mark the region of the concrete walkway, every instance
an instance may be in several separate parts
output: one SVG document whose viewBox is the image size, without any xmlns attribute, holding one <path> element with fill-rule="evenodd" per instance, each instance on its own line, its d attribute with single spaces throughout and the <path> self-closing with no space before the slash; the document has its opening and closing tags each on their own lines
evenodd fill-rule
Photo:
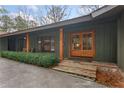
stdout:
<svg viewBox="0 0 124 93">
<path fill-rule="evenodd" d="M 82 77 L 80 77 L 73 75 L 62 72 L 60 72 L 49 69 L 44 68 L 31 65 L 27 64 L 21 63 L 14 61 L 3 58 L 0 58 L 0 87 L 8 87 L 10 88 L 15 87 L 19 88 L 21 87 L 26 88 L 33 87 L 37 88 L 39 87 L 44 88 L 42 87 L 49 88 L 58 88 L 56 87 L 63 88 L 71 88 L 71 87 L 75 88 L 75 87 L 79 88 L 98 87 L 104 87 L 106 86 L 97 83 L 91 80 L 86 79 Z"/>
</svg>

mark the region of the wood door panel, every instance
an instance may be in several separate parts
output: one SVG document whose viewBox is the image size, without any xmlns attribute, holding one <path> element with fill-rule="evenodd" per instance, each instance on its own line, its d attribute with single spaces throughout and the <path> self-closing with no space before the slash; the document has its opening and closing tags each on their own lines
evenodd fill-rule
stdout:
<svg viewBox="0 0 124 93">
<path fill-rule="evenodd" d="M 91 50 L 85 50 L 83 51 L 82 49 L 81 54 L 81 56 L 86 57 L 93 57 L 93 51 Z"/>
<path fill-rule="evenodd" d="M 79 51 L 75 50 L 72 50 L 71 52 L 71 56 L 75 56 L 82 57 L 80 56 L 85 57 L 93 57 L 93 51 L 83 51 L 77 50 Z"/>
<path fill-rule="evenodd" d="M 81 51 L 79 50 L 72 50 L 71 52 L 71 56 L 81 56 Z"/>
<path fill-rule="evenodd" d="M 76 49 L 77 48 L 73 48 L 72 44 L 75 45 L 71 42 L 73 41 L 71 41 L 70 45 L 71 43 L 71 51 L 70 52 L 71 56 L 86 57 L 93 57 L 95 54 L 95 49 L 94 44 L 95 46 L 94 42 L 95 44 L 94 39 L 94 32 L 92 31 L 88 32 L 73 33 L 71 35 L 71 40 L 72 40 L 72 35 L 78 35 L 79 37 L 77 38 L 80 38 L 80 44 L 79 42 L 80 48 Z"/>
</svg>

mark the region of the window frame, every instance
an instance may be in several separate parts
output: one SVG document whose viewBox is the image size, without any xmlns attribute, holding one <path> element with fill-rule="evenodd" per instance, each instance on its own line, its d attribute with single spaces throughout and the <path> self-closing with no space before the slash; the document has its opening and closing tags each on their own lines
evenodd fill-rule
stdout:
<svg viewBox="0 0 124 93">
<path fill-rule="evenodd" d="M 42 36 L 39 36 L 37 40 L 38 46 L 38 52 L 55 52 L 55 36 L 54 35 L 50 36 L 52 35 L 46 35 Z M 44 44 L 43 45 L 42 47 L 42 41 L 44 43 L 45 39 L 46 40 L 49 40 L 50 42 L 50 46 L 48 47 L 51 47 L 47 50 L 45 50 L 43 49 L 44 45 Z M 52 38 L 54 41 L 54 45 L 53 43 L 54 47 L 54 51 L 51 50 L 52 44 L 51 40 L 52 42 Z M 41 43 L 39 43 L 40 40 Z M 39 48 L 40 46 L 40 50 Z"/>
<path fill-rule="evenodd" d="M 88 30 L 84 31 L 72 32 L 70 32 L 70 46 L 69 44 L 70 48 L 70 56 L 75 57 L 94 57 L 96 52 L 95 51 L 95 30 Z M 91 33 L 92 41 L 91 45 L 91 49 L 89 50 L 84 50 L 83 47 L 83 34 L 87 34 L 85 35 L 89 34 Z M 73 50 L 72 45 L 72 35 L 76 34 L 74 35 L 79 34 L 81 35 L 79 35 L 80 37 L 80 41 L 81 49 L 79 50 Z"/>
</svg>

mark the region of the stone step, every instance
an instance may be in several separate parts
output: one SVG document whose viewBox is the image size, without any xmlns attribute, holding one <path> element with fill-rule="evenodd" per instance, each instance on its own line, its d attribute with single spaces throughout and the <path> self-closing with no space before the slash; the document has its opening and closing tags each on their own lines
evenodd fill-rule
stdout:
<svg viewBox="0 0 124 93">
<path fill-rule="evenodd" d="M 89 66 L 93 65 L 91 66 L 96 66 L 94 63 L 90 62 L 77 61 L 71 60 L 64 60 L 59 64 L 64 64 L 65 62 L 68 63 L 74 63 L 75 64 L 76 63 L 82 65 L 87 65 L 85 66 L 91 65 Z"/>
<path fill-rule="evenodd" d="M 97 66 L 91 65 L 87 65 L 74 62 L 63 62 L 59 64 L 59 66 L 63 66 L 76 68 L 88 70 L 95 71 L 96 73 Z"/>
<path fill-rule="evenodd" d="M 84 76 L 94 78 L 96 79 L 96 71 L 98 67 L 108 67 L 112 68 L 115 67 L 113 68 L 118 67 L 116 65 L 109 63 L 103 63 L 105 64 L 101 63 L 98 63 L 94 61 L 95 62 L 84 62 L 80 60 L 64 60 L 60 63 L 59 64 L 59 65 L 53 68 L 53 69 L 66 72 L 75 74 Z"/>
<path fill-rule="evenodd" d="M 97 66 L 98 68 L 98 66 L 102 67 L 106 67 L 117 68 L 118 66 L 116 64 L 112 63 L 100 62 L 95 61 L 89 62 L 78 61 L 72 60 L 63 60 L 63 62 L 67 62 L 78 63 L 81 65 L 88 65 Z"/>
<path fill-rule="evenodd" d="M 62 71 L 75 74 L 89 77 L 94 78 L 96 78 L 96 71 L 93 71 L 80 68 L 77 68 L 65 66 L 57 66 L 52 69 Z"/>
</svg>

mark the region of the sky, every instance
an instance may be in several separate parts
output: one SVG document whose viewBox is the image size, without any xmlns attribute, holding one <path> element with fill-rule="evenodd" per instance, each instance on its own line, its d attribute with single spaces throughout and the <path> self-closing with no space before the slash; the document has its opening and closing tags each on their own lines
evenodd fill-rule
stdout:
<svg viewBox="0 0 124 93">
<path fill-rule="evenodd" d="M 18 12 L 18 8 L 22 5 L 3 5 L 5 6 L 1 6 L 8 10 L 10 14 L 16 14 Z M 77 11 L 79 6 L 77 5 L 70 5 L 69 7 L 71 11 L 71 13 L 69 17 L 69 19 L 72 18 L 77 17 L 79 15 Z M 25 7 L 29 7 L 27 8 L 29 9 L 34 12 L 31 14 L 34 16 L 37 12 L 38 14 L 38 7 L 42 7 L 41 8 L 44 6 L 32 5 L 29 5 Z M 44 13 L 45 13 L 45 12 L 44 11 Z"/>
</svg>

